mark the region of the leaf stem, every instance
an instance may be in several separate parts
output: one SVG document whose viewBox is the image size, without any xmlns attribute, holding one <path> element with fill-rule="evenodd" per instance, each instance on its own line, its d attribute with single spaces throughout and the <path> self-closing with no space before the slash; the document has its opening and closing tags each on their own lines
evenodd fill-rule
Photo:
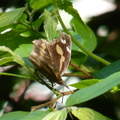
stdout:
<svg viewBox="0 0 120 120">
<path fill-rule="evenodd" d="M 73 67 L 77 70 L 83 73 L 88 76 L 91 76 L 92 78 L 91 74 L 90 74 L 85 71 L 84 71 L 78 67 L 75 63 L 70 62 L 70 65 Z"/>
<path fill-rule="evenodd" d="M 1 72 L 0 74 L 3 75 L 12 76 L 21 78 L 26 79 L 32 79 L 32 77 L 28 76 L 24 76 L 15 74 L 9 73 L 5 73 Z"/>
<path fill-rule="evenodd" d="M 44 38 L 46 37 L 42 35 L 38 30 L 33 27 L 31 27 L 29 21 L 28 23 L 24 22 L 25 23 L 21 22 L 18 22 L 18 24 L 20 24 L 28 28 L 28 30 L 30 30 L 38 34 L 40 37 Z"/>
<path fill-rule="evenodd" d="M 71 37 L 73 42 L 82 50 L 88 55 L 100 62 L 106 65 L 109 65 L 111 63 L 109 62 L 106 60 L 105 60 L 102 58 L 96 55 L 91 52 L 90 52 L 86 49 L 74 38 L 66 27 L 65 24 L 64 24 L 62 19 L 60 15 L 58 10 L 57 10 L 59 22 L 60 22 L 62 26 L 66 33 L 68 33 Z"/>
</svg>

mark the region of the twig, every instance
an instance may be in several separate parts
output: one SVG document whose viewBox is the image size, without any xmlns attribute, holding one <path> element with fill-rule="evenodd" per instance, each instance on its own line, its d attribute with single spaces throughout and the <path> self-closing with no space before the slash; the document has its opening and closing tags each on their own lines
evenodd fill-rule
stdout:
<svg viewBox="0 0 120 120">
<path fill-rule="evenodd" d="M 72 94 L 77 91 L 77 89 L 75 90 L 65 92 L 61 92 L 61 95 L 62 93 L 64 97 L 64 95 L 68 95 Z"/>
<path fill-rule="evenodd" d="M 69 95 L 75 92 L 76 90 L 72 91 L 62 92 L 60 92 L 58 96 L 52 100 L 48 102 L 47 102 L 44 104 L 43 104 L 36 106 L 31 107 L 31 112 L 35 112 L 34 111 L 43 107 L 50 106 L 52 103 L 52 105 L 61 97 L 65 95 Z"/>
<path fill-rule="evenodd" d="M 88 73 L 87 72 L 82 70 L 75 64 L 71 62 L 70 61 L 70 66 L 74 67 L 75 69 L 83 73 L 89 77 L 93 78 L 92 77 L 92 75 Z"/>
<path fill-rule="evenodd" d="M 63 76 L 71 76 L 69 77 L 73 76 L 80 77 L 85 79 L 86 78 L 87 79 L 94 78 L 91 76 L 79 75 L 72 74 L 68 73 L 64 73 Z"/>
<path fill-rule="evenodd" d="M 57 97 L 50 101 L 45 103 L 46 104 L 43 104 L 36 106 L 31 107 L 31 112 L 35 112 L 34 111 L 43 107 L 49 106 L 50 105 L 56 102 L 59 98 L 63 96 L 63 94 L 59 94 Z"/>
</svg>

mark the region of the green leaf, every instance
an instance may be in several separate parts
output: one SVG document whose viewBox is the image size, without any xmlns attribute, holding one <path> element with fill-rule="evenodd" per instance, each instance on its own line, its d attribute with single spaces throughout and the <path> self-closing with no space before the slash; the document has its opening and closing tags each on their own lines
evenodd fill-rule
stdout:
<svg viewBox="0 0 120 120">
<path fill-rule="evenodd" d="M 53 40 L 54 39 L 56 35 L 57 23 L 56 15 L 54 13 L 52 16 L 52 13 L 51 13 L 46 10 L 44 12 L 44 22 L 45 20 L 44 25 L 44 29 L 48 40 Z M 53 12 L 55 13 L 55 11 Z"/>
<path fill-rule="evenodd" d="M 75 31 L 76 32 L 81 35 L 84 41 L 83 46 L 88 50 L 92 52 L 95 48 L 96 46 L 96 38 L 92 31 L 88 26 L 84 24 L 82 20 L 80 19 L 73 18 L 71 21 L 71 25 Z"/>
<path fill-rule="evenodd" d="M 18 19 L 22 14 L 26 8 L 24 7 L 25 8 L 20 8 L 13 10 L 9 12 L 5 12 L 1 14 L 0 15 L 0 29 L 4 27 L 9 26 L 12 24 L 15 24 L 16 23 Z"/>
<path fill-rule="evenodd" d="M 42 8 L 47 6 L 53 2 L 53 0 L 30 0 L 29 5 L 30 3 L 30 5 L 33 9 L 38 10 Z"/>
<path fill-rule="evenodd" d="M 11 31 L 10 29 L 10 31 L 3 34 L 0 34 L 0 40 L 1 38 L 0 42 L 0 46 L 4 46 L 9 47 L 12 51 L 13 49 L 13 51 L 17 48 L 22 44 L 31 44 L 34 39 L 39 39 L 41 36 L 34 32 L 30 31 L 24 32 L 23 34 L 23 31 L 26 31 L 26 28 L 21 27 L 23 26 L 18 25 L 14 25 L 12 29 Z M 1 51 L 0 53 L 0 58 L 3 57 L 9 56 L 7 57 L 11 56 L 9 55 L 8 54 L 4 52 L 4 55 Z"/>
<path fill-rule="evenodd" d="M 100 81 L 99 79 L 91 79 L 87 80 L 84 80 L 74 84 L 69 85 L 72 86 L 78 89 L 81 89 L 87 87 L 96 83 Z"/>
<path fill-rule="evenodd" d="M 26 37 L 24 37 L 20 34 L 24 31 L 26 30 L 18 30 L 16 29 L 12 30 L 14 29 L 10 30 L 10 31 L 3 34 L 0 34 L 0 38 L 1 38 L 0 42 L 0 46 L 4 46 L 8 47 L 12 50 L 15 50 L 20 44 L 24 44 L 31 43 L 32 39 L 33 41 L 35 37 L 36 37 L 34 33 L 34 36 Z M 21 29 L 20 27 L 19 29 Z"/>
<path fill-rule="evenodd" d="M 36 111 L 31 113 L 24 117 L 18 120 L 43 120 L 43 119 L 46 115 L 50 113 L 49 111 L 37 111 L 39 110 Z"/>
<path fill-rule="evenodd" d="M 24 76 L 15 74 L 9 73 L 0 72 L 0 75 L 12 76 L 25 79 L 31 79 L 35 80 L 35 78 L 33 78 L 30 76 Z"/>
<path fill-rule="evenodd" d="M 13 52 L 18 55 L 22 58 L 25 57 L 29 57 L 31 52 L 33 49 L 33 45 L 31 44 L 22 44 L 18 47 L 20 48 L 18 48 Z"/>
<path fill-rule="evenodd" d="M 120 72 L 116 72 L 118 73 L 115 73 L 106 78 L 99 82 L 95 84 L 88 87 L 82 89 L 76 92 L 69 97 L 66 102 L 66 105 L 69 106 L 77 104 L 82 103 L 89 100 L 94 98 L 106 92 L 115 86 L 119 84 L 120 84 Z"/>
<path fill-rule="evenodd" d="M 71 112 L 72 112 L 72 114 L 80 120 L 113 120 L 109 118 L 105 116 L 104 116 L 101 114 L 89 108 L 76 108 L 78 109 L 73 108 Z"/>
<path fill-rule="evenodd" d="M 42 24 L 44 20 L 43 19 L 43 13 L 39 18 L 32 23 L 34 27 L 35 27 L 39 28 L 41 24 Z"/>
<path fill-rule="evenodd" d="M 73 41 L 72 46 L 72 48 L 71 61 L 79 66 L 85 62 L 87 58 L 87 55 L 82 51 L 81 50 L 77 45 L 76 47 L 76 45 Z M 74 36 L 75 39 L 82 45 L 83 45 L 84 41 L 82 37 L 77 33 L 72 31 L 71 33 L 73 37 Z M 79 57 L 78 58 L 78 56 L 79 56 Z"/>
<path fill-rule="evenodd" d="M 12 57 L 3 57 L 5 58 L 1 58 L 0 61 L 0 66 L 13 61 L 15 59 Z"/>
<path fill-rule="evenodd" d="M 22 22 L 24 22 L 27 18 L 27 14 L 23 13 L 22 14 L 18 19 L 17 21 Z"/>
<path fill-rule="evenodd" d="M 16 54 L 10 49 L 4 46 L 0 46 L 0 51 L 5 52 L 7 52 L 11 54 L 13 58 L 13 61 L 23 66 L 25 65 L 24 61 L 20 58 L 21 57 Z"/>
<path fill-rule="evenodd" d="M 17 111 L 15 112 L 13 112 L 7 113 L 0 117 L 0 120 L 19 120 L 19 119 L 24 117 L 24 116 L 28 115 L 29 112 Z"/>
<path fill-rule="evenodd" d="M 42 120 L 43 116 L 44 117 L 49 113 L 51 112 L 47 111 L 37 111 L 30 113 L 29 112 L 17 111 L 18 112 L 13 112 L 7 113 L 0 117 L 0 120 Z"/>
<path fill-rule="evenodd" d="M 70 32 L 75 39 L 82 45 L 84 44 L 84 40 L 81 35 L 77 33 L 72 31 L 73 32 Z M 78 46 L 76 46 L 76 45 L 73 41 L 72 46 L 72 50 L 77 50 L 81 52 L 82 52 Z"/>
<path fill-rule="evenodd" d="M 42 120 L 66 120 L 67 116 L 67 112 L 66 109 L 61 109 L 63 110 L 54 111 L 45 116 Z"/>
<path fill-rule="evenodd" d="M 116 72 L 120 70 L 120 60 L 119 60 L 115 62 L 114 62 L 111 64 L 105 67 L 98 71 L 99 72 L 94 73 L 94 77 L 99 79 L 103 79 Z"/>
<path fill-rule="evenodd" d="M 71 62 L 72 62 L 78 65 L 79 66 L 85 62 L 87 58 L 86 54 L 83 53 L 79 51 L 73 50 L 72 51 L 71 58 Z M 79 57 L 78 58 L 78 56 L 79 56 Z"/>
</svg>

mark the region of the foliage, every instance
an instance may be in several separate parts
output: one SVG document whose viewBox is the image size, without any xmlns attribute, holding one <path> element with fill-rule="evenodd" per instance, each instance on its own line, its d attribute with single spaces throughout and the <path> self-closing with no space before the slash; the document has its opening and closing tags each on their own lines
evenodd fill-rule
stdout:
<svg viewBox="0 0 120 120">
<path fill-rule="evenodd" d="M 119 70 L 120 62 L 119 60 L 113 61 L 113 63 L 109 62 L 103 58 L 93 53 L 93 52 L 97 46 L 97 40 L 93 32 L 81 19 L 77 10 L 73 8 L 72 3 L 68 0 L 30 0 L 25 7 L 17 8 L 9 12 L 4 12 L 0 14 L 0 40 L 0 64 L 2 68 L 9 65 L 18 65 L 12 72 L 12 70 L 5 72 L 5 71 L 0 73 L 1 75 L 0 77 L 5 76 L 9 77 L 9 81 L 1 82 L 1 90 L 0 94 L 3 95 L 2 90 L 3 90 L 2 85 L 4 86 L 7 82 L 11 88 L 5 89 L 6 95 L 7 97 L 11 93 L 13 88 L 15 84 L 19 84 L 21 81 L 25 81 L 29 79 L 40 82 L 38 77 L 36 77 L 34 66 L 28 58 L 33 48 L 32 41 L 35 39 L 43 38 L 49 41 L 54 39 L 58 35 L 59 31 L 57 31 L 57 26 L 59 22 L 63 29 L 62 31 L 70 35 L 72 39 L 72 51 L 71 62 L 69 68 L 71 72 L 68 76 L 72 76 L 73 81 L 75 76 L 79 77 L 79 82 L 71 85 L 78 90 L 74 91 L 69 91 L 68 94 L 74 93 L 67 99 L 66 103 L 66 107 L 60 110 L 50 109 L 45 111 L 39 110 L 35 110 L 41 107 L 36 107 L 36 106 L 32 108 L 30 113 L 23 111 L 12 112 L 4 114 L 0 117 L 0 120 L 10 120 L 8 119 L 17 120 L 61 120 L 66 120 L 69 114 L 80 120 L 87 120 L 85 119 L 94 120 L 112 120 L 107 116 L 103 115 L 96 111 L 87 107 L 83 108 L 81 107 L 87 100 L 88 102 L 92 99 L 94 99 L 99 96 L 104 94 L 108 95 L 108 94 L 112 95 L 120 91 L 119 85 L 120 83 L 120 74 Z M 63 10 L 74 17 L 70 20 L 71 30 L 68 30 L 63 21 L 59 13 L 59 10 Z M 65 93 L 62 94 L 58 91 L 51 87 L 47 86 L 52 91 L 57 95 L 56 99 L 49 102 L 54 104 L 57 100 L 65 94 Z M 2 104 L 8 101 L 5 96 L 2 102 L 0 102 L 1 110 L 1 114 L 2 114 L 7 104 Z M 90 64 L 90 59 L 95 60 L 94 64 Z M 36 14 L 40 13 L 39 14 L 36 19 Z M 10 85 L 10 81 L 14 81 Z M 78 107 L 72 107 L 76 105 Z M 21 67 L 21 69 L 18 68 Z"/>
</svg>

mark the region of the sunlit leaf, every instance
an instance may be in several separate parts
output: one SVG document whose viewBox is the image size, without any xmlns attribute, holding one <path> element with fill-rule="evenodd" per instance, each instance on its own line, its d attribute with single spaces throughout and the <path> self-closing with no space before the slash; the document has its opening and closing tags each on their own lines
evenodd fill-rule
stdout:
<svg viewBox="0 0 120 120">
<path fill-rule="evenodd" d="M 72 112 L 72 114 L 80 120 L 113 120 L 109 118 L 105 116 L 104 116 L 101 114 L 89 108 L 79 108 L 75 109 L 73 108 L 71 112 Z"/>
<path fill-rule="evenodd" d="M 49 111 L 40 111 L 36 110 L 38 111 L 33 112 L 22 118 L 19 120 L 43 120 L 43 119 L 46 115 L 50 113 Z"/>
<path fill-rule="evenodd" d="M 120 70 L 120 60 L 119 60 L 115 62 L 114 62 L 111 64 L 107 66 L 106 66 L 100 70 L 95 73 L 94 76 L 94 77 L 99 79 L 103 79 L 116 72 Z"/>
<path fill-rule="evenodd" d="M 4 57 L 0 59 L 0 65 L 4 65 L 5 64 L 13 61 L 15 59 L 12 57 Z"/>
<path fill-rule="evenodd" d="M 21 57 L 21 58 L 25 57 L 29 57 L 31 52 L 33 48 L 33 45 L 31 44 L 22 44 L 18 47 L 20 48 L 18 48 L 13 52 L 15 53 Z"/>
<path fill-rule="evenodd" d="M 52 3 L 54 1 L 52 0 L 30 0 L 29 5 L 30 3 L 30 5 L 33 9 L 37 10 L 46 6 Z"/>
<path fill-rule="evenodd" d="M 120 84 L 120 72 L 116 72 L 118 73 L 115 73 L 106 78 L 99 82 L 88 87 L 82 89 L 76 92 L 69 97 L 66 102 L 66 105 L 69 106 L 81 103 L 87 101 L 96 97 L 106 92 L 111 89 L 115 86 L 119 84 Z M 79 96 L 81 97 L 78 97 Z"/>
<path fill-rule="evenodd" d="M 19 56 L 13 52 L 13 51 L 8 48 L 4 46 L 0 46 L 0 51 L 5 52 L 7 52 L 11 54 L 13 58 L 13 61 L 23 66 L 25 65 L 24 61 L 19 57 L 21 56 Z"/>
<path fill-rule="evenodd" d="M 84 80 L 74 84 L 70 85 L 71 86 L 76 87 L 74 88 L 81 89 L 87 87 L 96 83 L 100 81 L 99 79 L 91 79 L 87 80 Z"/>
<path fill-rule="evenodd" d="M 54 111 L 45 116 L 42 120 L 66 120 L 67 114 L 67 113 L 66 109 L 61 109 L 63 110 Z"/>
<path fill-rule="evenodd" d="M 0 29 L 4 27 L 9 26 L 12 24 L 15 24 L 26 8 L 24 7 L 25 8 L 20 8 L 13 10 L 9 12 L 5 12 L 0 15 Z"/>
<path fill-rule="evenodd" d="M 71 21 L 71 24 L 73 28 L 75 31 L 75 32 L 79 33 L 82 37 L 84 41 L 83 45 L 87 50 L 92 51 L 95 49 L 96 45 L 96 38 L 92 31 L 88 26 L 84 24 L 82 20 L 81 21 L 75 18 L 74 17 Z"/>
<path fill-rule="evenodd" d="M 82 51 L 81 50 L 73 41 L 72 43 L 72 55 L 71 53 L 72 57 L 71 55 L 71 61 L 79 66 L 80 65 L 84 63 L 87 58 L 87 55 Z M 78 42 L 82 45 L 83 45 L 84 41 L 83 39 L 79 34 L 75 32 L 71 32 L 71 33 Z M 78 56 L 79 56 L 79 57 L 78 58 Z"/>
<path fill-rule="evenodd" d="M 46 10 L 44 12 L 44 22 L 45 20 L 44 25 L 44 29 L 48 40 L 53 40 L 55 38 L 56 34 L 57 25 L 57 21 L 55 15 L 53 14 L 52 16 L 52 13 L 51 13 Z"/>
<path fill-rule="evenodd" d="M 4 114 L 1 118 L 0 116 L 0 120 L 19 120 L 25 116 L 29 114 L 29 112 L 17 111 L 16 112 L 12 112 Z"/>
</svg>

